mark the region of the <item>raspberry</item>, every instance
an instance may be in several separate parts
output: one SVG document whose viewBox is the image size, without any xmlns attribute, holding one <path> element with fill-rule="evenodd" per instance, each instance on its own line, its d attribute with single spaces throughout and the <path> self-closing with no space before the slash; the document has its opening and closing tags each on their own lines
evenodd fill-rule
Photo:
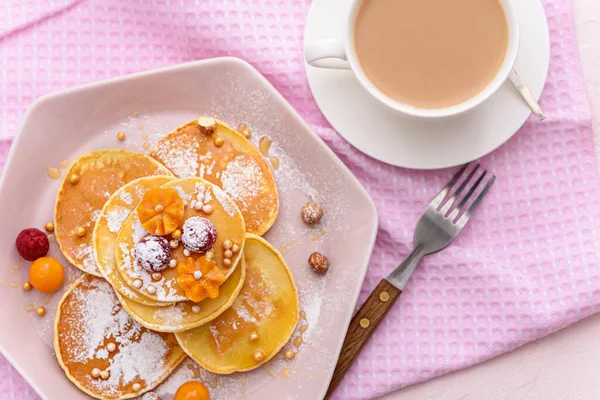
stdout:
<svg viewBox="0 0 600 400">
<path fill-rule="evenodd" d="M 46 234 L 40 230 L 35 228 L 28 228 L 30 229 L 25 229 L 20 232 L 16 239 L 16 246 L 19 253 L 25 260 L 32 261 L 44 256 L 48 253 L 49 247 L 49 242 Z"/>
<path fill-rule="evenodd" d="M 153 272 L 159 272 L 167 268 L 169 265 L 171 257 L 171 251 L 169 243 L 166 239 L 158 236 L 148 235 L 140 240 L 135 246 L 134 250 L 134 254 L 137 264 L 146 271 Z"/>
<path fill-rule="evenodd" d="M 199 217 L 191 217 L 184 222 L 181 239 L 186 249 L 191 252 L 203 254 L 212 248 L 216 240 L 217 231 L 215 227 L 211 221 L 205 218 Z"/>
</svg>

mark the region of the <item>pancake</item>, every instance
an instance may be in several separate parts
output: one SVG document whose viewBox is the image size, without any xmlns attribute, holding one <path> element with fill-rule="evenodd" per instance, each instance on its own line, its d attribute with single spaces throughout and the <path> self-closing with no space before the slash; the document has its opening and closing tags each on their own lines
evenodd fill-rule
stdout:
<svg viewBox="0 0 600 400">
<path fill-rule="evenodd" d="M 161 332 L 178 332 L 188 330 L 202 325 L 216 318 L 231 306 L 237 297 L 243 285 L 245 277 L 245 265 L 243 257 L 239 266 L 220 288 L 219 296 L 214 299 L 207 298 L 198 303 L 190 301 L 180 302 L 167 307 L 155 307 L 137 303 L 117 294 L 122 305 L 132 318 L 148 329 Z"/>
<path fill-rule="evenodd" d="M 58 361 L 69 379 L 81 390 L 95 398 L 111 400 L 133 398 L 156 387 L 169 375 L 185 357 L 172 334 L 153 332 L 143 327 L 133 320 L 121 306 L 111 286 L 103 279 L 84 274 L 68 290 L 59 303 L 56 315 L 54 347 Z M 95 372 L 102 372 L 101 377 L 94 377 Z"/>
<path fill-rule="evenodd" d="M 195 121 L 189 122 L 159 140 L 150 155 L 163 164 L 179 177 L 199 176 L 221 187 L 236 203 L 244 215 L 247 232 L 263 236 L 275 222 L 279 208 L 279 201 L 276 183 L 271 170 L 266 160 L 247 138 L 222 122 L 215 119 L 216 129 L 209 134 Z M 221 146 L 215 145 L 214 141 L 217 137 L 224 140 Z"/>
<path fill-rule="evenodd" d="M 174 179 L 170 176 L 151 176 L 137 179 L 119 188 L 106 202 L 96 223 L 92 242 L 96 264 L 101 274 L 113 287 L 118 294 L 130 300 L 149 306 L 162 307 L 173 304 L 165 302 L 158 302 L 134 290 L 124 280 L 116 266 L 115 251 L 117 237 L 124 221 L 131 212 L 135 209 L 148 189 L 160 186 Z"/>
<path fill-rule="evenodd" d="M 216 229 L 216 242 L 212 250 L 217 267 L 224 274 L 225 280 L 233 273 L 242 256 L 245 239 L 245 224 L 241 213 L 234 202 L 219 187 L 199 178 L 174 179 L 161 188 L 175 189 L 186 204 L 184 211 L 184 221 L 189 218 L 197 216 L 209 219 L 214 225 Z M 124 222 L 117 239 L 116 254 L 117 266 L 126 283 L 136 291 L 154 300 L 162 302 L 179 302 L 188 300 L 184 291 L 177 282 L 177 268 L 166 268 L 158 281 L 152 279 L 152 274 L 140 267 L 135 260 L 132 253 L 136 243 L 148 234 L 141 225 L 137 212 L 132 212 Z M 207 189 L 205 204 L 212 206 L 212 211 L 208 214 L 201 210 L 196 210 L 192 205 L 192 200 L 197 198 L 198 190 L 203 186 Z M 239 250 L 230 258 L 231 266 L 225 266 L 223 244 L 227 240 L 237 245 Z M 183 245 L 179 244 L 177 248 L 171 250 L 171 258 L 177 260 L 178 265 L 188 259 L 183 253 Z M 141 286 L 137 289 L 133 283 L 137 280 L 141 280 Z M 148 293 L 149 288 L 156 293 Z"/>
<path fill-rule="evenodd" d="M 84 155 L 75 161 L 67 171 L 58 191 L 55 208 L 54 219 L 56 239 L 64 256 L 74 265 L 83 271 L 99 277 L 102 276 L 95 263 L 92 246 L 92 235 L 95 223 L 106 201 L 118 188 L 135 179 L 151 175 L 171 175 L 170 171 L 153 159 L 143 154 L 122 150 L 107 149 L 93 151 Z M 82 229 L 80 238 L 77 233 L 78 229 Z"/>
<path fill-rule="evenodd" d="M 246 280 L 238 297 L 231 307 L 217 318 L 210 322 L 197 328 L 175 334 L 179 343 L 184 351 L 203 368 L 214 373 L 223 374 L 251 370 L 263 364 L 276 355 L 289 340 L 298 321 L 299 311 L 298 295 L 293 276 L 280 253 L 271 245 L 259 236 L 248 234 L 245 247 L 246 271 Z"/>
</svg>

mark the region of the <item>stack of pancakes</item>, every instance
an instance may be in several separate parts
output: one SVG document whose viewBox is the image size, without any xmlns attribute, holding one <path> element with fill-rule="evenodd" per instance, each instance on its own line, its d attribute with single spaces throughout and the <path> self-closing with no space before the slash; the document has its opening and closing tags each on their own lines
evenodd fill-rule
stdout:
<svg viewBox="0 0 600 400">
<path fill-rule="evenodd" d="M 274 223 L 278 215 L 279 202 L 275 179 L 266 161 L 246 137 L 219 121 L 205 116 L 184 125 L 161 139 L 149 156 L 122 150 L 97 150 L 80 157 L 69 169 L 59 189 L 55 209 L 56 238 L 65 257 L 85 274 L 74 283 L 61 300 L 56 314 L 55 347 L 57 359 L 67 375 L 81 390 L 94 397 L 105 399 L 124 399 L 138 396 L 160 384 L 187 355 L 208 371 L 224 374 L 250 370 L 270 360 L 288 341 L 298 321 L 298 296 L 293 277 L 281 254 L 262 237 Z M 147 191 L 154 188 L 175 189 L 184 203 L 184 220 L 197 216 L 209 219 L 217 230 L 217 240 L 211 251 L 213 259 L 225 278 L 215 298 L 208 297 L 198 302 L 191 301 L 177 282 L 177 268 L 167 268 L 159 274 L 153 274 L 139 267 L 133 254 L 133 247 L 146 235 L 137 212 L 137 207 Z M 205 193 L 204 202 L 210 206 L 210 214 L 192 207 L 200 186 Z M 183 245 L 172 248 L 171 258 L 178 263 L 186 262 Z M 206 120 L 212 121 L 212 129 L 206 130 Z M 234 253 L 226 250 L 235 243 Z"/>
</svg>

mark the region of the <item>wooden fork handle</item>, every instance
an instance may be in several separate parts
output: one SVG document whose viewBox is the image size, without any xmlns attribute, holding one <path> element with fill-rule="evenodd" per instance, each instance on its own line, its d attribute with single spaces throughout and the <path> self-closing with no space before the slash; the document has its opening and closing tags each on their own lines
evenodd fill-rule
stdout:
<svg viewBox="0 0 600 400">
<path fill-rule="evenodd" d="M 330 397 L 360 352 L 364 345 L 378 326 L 401 293 L 401 290 L 390 284 L 387 280 L 383 279 L 371 293 L 366 301 L 351 320 L 341 351 L 340 355 L 333 374 L 325 399 Z"/>
</svg>

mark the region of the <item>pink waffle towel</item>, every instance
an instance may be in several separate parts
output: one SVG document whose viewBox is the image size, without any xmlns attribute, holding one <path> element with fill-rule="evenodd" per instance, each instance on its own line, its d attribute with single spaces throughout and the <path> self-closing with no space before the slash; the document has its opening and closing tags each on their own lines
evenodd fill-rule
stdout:
<svg viewBox="0 0 600 400">
<path fill-rule="evenodd" d="M 579 64 L 570 0 L 543 0 L 550 28 L 552 54 L 549 78 L 541 102 L 549 118 L 543 123 L 531 119 L 512 140 L 482 161 L 499 179 L 476 216 L 454 244 L 441 253 L 428 257 L 417 270 L 400 300 L 364 350 L 335 395 L 340 399 L 366 399 L 457 369 L 470 366 L 552 332 L 600 310 L 600 195 L 589 108 Z M 37 96 L 74 85 L 182 62 L 227 55 L 240 57 L 252 63 L 268 78 L 359 178 L 377 204 L 380 217 L 380 230 L 360 302 L 409 250 L 413 228 L 425 205 L 450 176 L 450 171 L 421 172 L 402 169 L 379 163 L 355 150 L 329 127 L 312 98 L 305 77 L 302 52 L 304 25 L 310 2 L 306 0 L 183 1 L 137 0 L 4 0 L 0 5 L 0 166 L 3 162 L 24 111 Z M 35 398 L 35 394 L 4 359 L 0 363 L 0 399 Z"/>
</svg>

